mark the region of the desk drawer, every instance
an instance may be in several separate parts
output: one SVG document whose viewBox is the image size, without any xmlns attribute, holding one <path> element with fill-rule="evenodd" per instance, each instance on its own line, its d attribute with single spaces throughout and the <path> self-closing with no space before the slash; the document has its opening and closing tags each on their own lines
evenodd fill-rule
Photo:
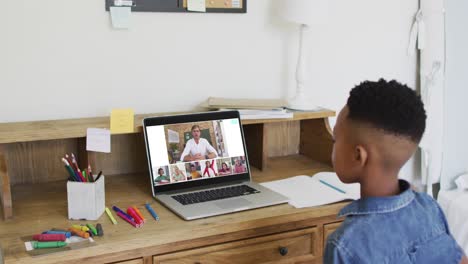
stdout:
<svg viewBox="0 0 468 264">
<path fill-rule="evenodd" d="M 166 255 L 154 256 L 153 264 L 178 264 L 182 263 L 199 264 L 238 263 L 279 263 L 283 262 L 292 263 L 310 263 L 321 258 L 320 249 L 319 232 L 318 228 L 309 228 L 300 230 L 273 235 L 227 243 L 191 250 Z"/>
</svg>

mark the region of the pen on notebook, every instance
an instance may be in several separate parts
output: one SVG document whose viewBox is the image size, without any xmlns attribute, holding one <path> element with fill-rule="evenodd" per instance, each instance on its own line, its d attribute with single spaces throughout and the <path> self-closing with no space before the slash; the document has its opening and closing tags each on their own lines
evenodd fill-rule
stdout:
<svg viewBox="0 0 468 264">
<path fill-rule="evenodd" d="M 341 189 L 330 184 L 325 181 L 324 181 L 320 179 L 319 181 L 323 184 L 335 190 L 344 194 L 347 193 Z"/>
</svg>

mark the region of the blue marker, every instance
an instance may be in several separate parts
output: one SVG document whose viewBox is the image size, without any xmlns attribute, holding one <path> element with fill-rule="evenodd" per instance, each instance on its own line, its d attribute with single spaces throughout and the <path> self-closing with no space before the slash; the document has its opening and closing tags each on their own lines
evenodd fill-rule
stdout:
<svg viewBox="0 0 468 264">
<path fill-rule="evenodd" d="M 124 215 L 133 221 L 135 221 L 135 219 L 129 215 L 128 214 L 117 207 L 115 206 L 112 207 L 114 211 L 122 213 Z"/>
<path fill-rule="evenodd" d="M 151 207 L 149 203 L 146 203 L 145 206 L 150 213 L 154 218 L 155 220 L 159 221 L 159 217 L 158 216 L 155 212 Z"/>
<path fill-rule="evenodd" d="M 344 194 L 346 194 L 346 192 L 342 190 L 337 187 L 334 186 L 320 179 L 319 181 L 323 184 L 335 190 Z"/>
</svg>

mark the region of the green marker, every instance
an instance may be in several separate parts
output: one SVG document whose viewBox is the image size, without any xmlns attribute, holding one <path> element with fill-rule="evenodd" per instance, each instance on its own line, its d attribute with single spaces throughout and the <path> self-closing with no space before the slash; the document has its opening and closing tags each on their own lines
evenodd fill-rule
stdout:
<svg viewBox="0 0 468 264">
<path fill-rule="evenodd" d="M 42 242 L 32 241 L 32 245 L 34 249 L 47 248 L 57 248 L 66 246 L 68 244 L 65 242 L 60 241 L 46 242 Z"/>
<path fill-rule="evenodd" d="M 90 229 L 94 236 L 98 235 L 98 233 L 96 229 L 93 225 L 89 224 L 86 224 L 86 226 Z"/>
</svg>

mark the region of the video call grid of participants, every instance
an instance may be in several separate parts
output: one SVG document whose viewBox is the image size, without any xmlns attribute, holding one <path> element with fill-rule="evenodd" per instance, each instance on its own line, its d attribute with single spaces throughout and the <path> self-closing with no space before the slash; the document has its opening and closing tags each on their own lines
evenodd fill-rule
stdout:
<svg viewBox="0 0 468 264">
<path fill-rule="evenodd" d="M 157 150 L 156 152 L 151 153 L 153 165 L 162 164 L 159 166 L 153 166 L 153 170 L 154 184 L 157 185 L 202 179 L 206 178 L 238 174 L 247 172 L 244 149 L 240 127 L 239 119 L 225 119 L 220 120 L 186 123 L 152 127 L 148 134 L 149 142 L 153 145 L 150 149 L 150 152 Z"/>
<path fill-rule="evenodd" d="M 154 184 L 158 185 L 181 182 L 217 177 L 246 173 L 247 171 L 245 156 L 239 156 L 241 157 L 221 158 L 173 164 L 166 166 L 161 166 L 156 168 L 153 173 L 154 177 Z"/>
</svg>

